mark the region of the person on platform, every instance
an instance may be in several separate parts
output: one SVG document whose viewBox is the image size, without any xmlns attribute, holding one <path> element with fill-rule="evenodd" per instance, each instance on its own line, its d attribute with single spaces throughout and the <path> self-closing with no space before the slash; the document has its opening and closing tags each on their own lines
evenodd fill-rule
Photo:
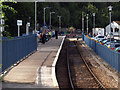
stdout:
<svg viewBox="0 0 120 90">
<path fill-rule="evenodd" d="M 41 36 L 42 42 L 44 44 L 45 44 L 46 38 L 46 36 L 44 32 L 43 32 Z"/>
</svg>

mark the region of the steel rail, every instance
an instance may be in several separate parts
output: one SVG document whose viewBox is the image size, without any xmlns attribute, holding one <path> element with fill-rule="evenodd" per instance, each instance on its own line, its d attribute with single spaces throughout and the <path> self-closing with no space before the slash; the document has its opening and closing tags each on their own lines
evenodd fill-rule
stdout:
<svg viewBox="0 0 120 90">
<path fill-rule="evenodd" d="M 78 51 L 80 56 L 85 64 L 88 70 L 94 78 L 100 87 L 104 89 L 105 90 L 107 90 L 104 86 L 96 76 L 90 68 L 86 61 L 82 56 L 80 53 L 78 46 L 78 43 L 76 41 L 75 43 L 77 47 L 76 47 Z M 81 42 L 81 44 L 82 44 L 82 43 Z"/>
<path fill-rule="evenodd" d="M 69 59 L 68 52 L 68 44 L 67 47 L 67 60 L 68 72 L 70 83 L 73 90 L 75 90 L 74 85 L 72 81 L 71 73 L 69 72 L 71 72 L 70 69 Z"/>
</svg>

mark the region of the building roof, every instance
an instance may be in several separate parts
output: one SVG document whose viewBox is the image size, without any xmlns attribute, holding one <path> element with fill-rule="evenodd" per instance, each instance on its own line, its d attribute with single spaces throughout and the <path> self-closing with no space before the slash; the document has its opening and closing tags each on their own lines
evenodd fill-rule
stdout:
<svg viewBox="0 0 120 90">
<path fill-rule="evenodd" d="M 115 22 L 120 25 L 120 21 L 113 21 Z"/>
</svg>

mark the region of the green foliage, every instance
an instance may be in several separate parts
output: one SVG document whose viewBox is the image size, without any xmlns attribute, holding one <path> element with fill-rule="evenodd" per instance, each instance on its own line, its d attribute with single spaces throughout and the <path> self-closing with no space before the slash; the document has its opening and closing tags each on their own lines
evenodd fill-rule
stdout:
<svg viewBox="0 0 120 90">
<path fill-rule="evenodd" d="M 94 14 L 92 13 L 97 13 L 98 12 L 98 8 L 95 8 L 97 7 L 92 5 L 94 4 L 88 3 L 88 4 L 87 8 L 86 6 L 82 8 L 84 8 L 85 15 L 85 17 L 88 12 L 89 16 L 92 16 Z"/>
<path fill-rule="evenodd" d="M 50 2 L 37 2 L 37 23 L 39 23 L 41 27 L 42 25 L 43 27 L 43 8 L 46 7 L 51 7 L 51 9 L 46 9 L 46 21 L 47 25 L 49 25 L 49 21 L 50 11 L 52 11 L 56 12 L 56 14 L 52 14 L 52 26 L 54 27 L 58 27 L 59 23 L 59 21 L 57 15 L 61 15 L 62 17 L 62 27 L 65 27 L 72 26 L 76 28 L 80 28 L 81 30 L 82 24 L 81 26 L 82 18 L 82 12 L 84 12 L 85 28 L 86 30 L 86 14 L 90 14 L 88 16 L 90 17 L 88 19 L 89 23 L 89 30 L 91 30 L 93 26 L 93 12 L 96 13 L 95 19 L 95 23 L 96 27 L 100 27 L 104 28 L 109 22 L 109 12 L 107 7 L 110 5 L 114 6 L 113 7 L 112 14 L 112 20 L 118 21 L 119 19 L 120 21 L 120 14 L 119 10 L 120 6 L 120 3 L 110 3 L 106 2 L 102 3 L 98 2 L 95 3 L 91 2 L 81 2 L 77 3 L 71 2 L 63 2 L 59 3 L 55 2 L 54 3 Z M 14 11 L 14 9 L 11 8 L 11 9 L 9 12 L 8 10 L 4 11 L 6 12 L 5 16 L 7 17 L 6 22 L 7 26 L 8 25 L 10 26 L 6 27 L 6 31 L 8 31 L 13 35 L 11 36 L 16 36 L 17 34 L 17 27 L 16 23 L 17 19 L 19 19 L 23 20 L 23 25 L 19 28 L 21 28 L 21 34 L 24 33 L 26 28 L 25 29 L 26 24 L 29 20 L 29 17 L 31 17 L 30 23 L 31 21 L 31 26 L 34 30 L 34 24 L 35 20 L 34 16 L 35 12 L 34 7 L 35 3 L 33 2 L 20 2 L 16 3 L 4 3 L 4 5 L 8 5 L 7 6 L 15 8 L 15 9 L 18 13 L 14 12 L 11 12 L 12 9 Z M 4 8 L 5 9 L 8 7 Z"/>
<path fill-rule="evenodd" d="M 2 68 L 2 64 L 0 64 L 0 70 Z M 2 80 L 2 76 L 0 76 L 0 82 Z"/>
<path fill-rule="evenodd" d="M 3 5 L 2 9 L 3 7 L 3 10 L 9 9 L 7 10 L 11 10 L 13 13 L 17 13 L 17 12 L 14 8 L 10 7 L 7 5 Z"/>
<path fill-rule="evenodd" d="M 2 64 L 0 64 L 0 70 L 2 68 Z"/>
<path fill-rule="evenodd" d="M 16 1 L 12 0 L 1 0 L 0 3 L 0 11 L 2 15 L 1 15 L 0 19 L 4 18 L 5 22 L 7 19 L 5 11 L 9 10 L 13 12 L 13 13 L 17 13 L 17 11 L 13 8 L 8 5 L 4 5 L 4 4 L 6 1 L 9 2 L 16 3 Z M 9 31 L 5 31 L 1 33 L 3 33 L 3 37 L 4 35 L 10 39 L 12 39 L 11 34 L 10 35 Z M 8 25 L 4 25 L 4 27 L 8 27 Z"/>
<path fill-rule="evenodd" d="M 7 38 L 9 39 L 13 39 L 13 37 L 11 37 L 11 34 L 9 32 L 5 31 L 2 32 L 3 36 L 9 37 Z"/>
</svg>

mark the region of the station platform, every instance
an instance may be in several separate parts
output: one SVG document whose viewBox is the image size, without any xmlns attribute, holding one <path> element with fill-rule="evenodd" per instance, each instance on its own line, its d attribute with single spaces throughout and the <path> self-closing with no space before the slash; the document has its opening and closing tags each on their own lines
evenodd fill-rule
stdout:
<svg viewBox="0 0 120 90">
<path fill-rule="evenodd" d="M 40 43 L 38 45 L 37 51 L 23 61 L 19 64 L 10 70 L 7 74 L 3 79 L 2 87 L 5 88 L 58 88 L 58 85 L 55 74 L 55 66 L 61 49 L 65 38 L 65 36 L 59 36 L 58 39 L 53 38 L 44 44 Z"/>
</svg>

